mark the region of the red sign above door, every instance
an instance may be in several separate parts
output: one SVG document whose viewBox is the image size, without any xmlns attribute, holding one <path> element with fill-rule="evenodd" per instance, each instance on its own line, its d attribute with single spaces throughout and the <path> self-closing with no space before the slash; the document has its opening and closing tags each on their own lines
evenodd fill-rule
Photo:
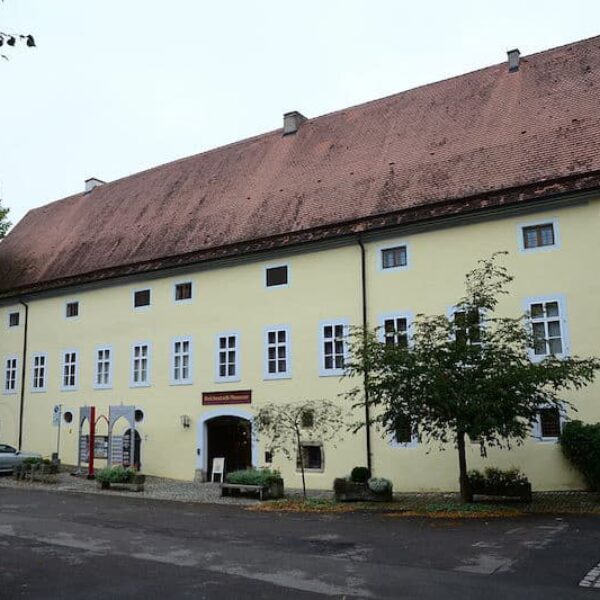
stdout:
<svg viewBox="0 0 600 600">
<path fill-rule="evenodd" d="M 240 404 L 247 404 L 251 403 L 251 398 L 252 394 L 251 390 L 240 390 L 242 391 L 204 392 L 202 395 L 202 405 L 217 405 Z"/>
</svg>

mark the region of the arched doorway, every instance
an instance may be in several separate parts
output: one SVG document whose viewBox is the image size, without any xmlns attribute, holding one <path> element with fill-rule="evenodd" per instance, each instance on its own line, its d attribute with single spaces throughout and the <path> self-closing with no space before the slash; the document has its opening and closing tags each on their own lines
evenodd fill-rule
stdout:
<svg viewBox="0 0 600 600">
<path fill-rule="evenodd" d="M 206 421 L 207 476 L 210 480 L 213 461 L 215 457 L 225 457 L 225 472 L 249 468 L 252 464 L 252 439 L 251 422 L 241 417 L 229 415 L 215 417 Z"/>
<path fill-rule="evenodd" d="M 132 429 L 127 429 L 123 436 L 123 466 L 128 467 L 133 467 L 139 471 L 141 468 L 141 437 L 138 430 L 134 430 L 134 440 L 132 445 Z"/>
</svg>

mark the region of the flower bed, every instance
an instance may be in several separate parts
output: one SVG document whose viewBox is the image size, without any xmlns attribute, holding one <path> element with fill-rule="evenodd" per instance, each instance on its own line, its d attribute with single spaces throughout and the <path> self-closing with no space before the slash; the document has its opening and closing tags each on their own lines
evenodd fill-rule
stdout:
<svg viewBox="0 0 600 600">
<path fill-rule="evenodd" d="M 531 502 L 532 498 L 532 490 L 531 485 L 527 478 L 522 472 L 517 469 L 512 469 L 504 471 L 496 468 L 486 468 L 483 473 L 476 470 L 469 471 L 468 475 L 472 493 L 476 495 L 492 496 L 518 498 L 525 502 Z"/>
<path fill-rule="evenodd" d="M 282 498 L 284 494 L 284 483 L 278 471 L 267 469 L 248 469 L 230 472 L 226 475 L 224 484 L 222 486 L 223 495 L 226 491 L 230 493 L 235 490 L 240 493 L 244 493 L 244 491 L 254 492 L 258 491 L 261 499 L 275 499 Z"/>
<path fill-rule="evenodd" d="M 127 468 L 120 466 L 111 467 L 99 470 L 96 474 L 97 487 L 100 489 L 109 489 L 139 492 L 144 491 L 145 475 L 138 473 L 134 468 Z"/>
</svg>

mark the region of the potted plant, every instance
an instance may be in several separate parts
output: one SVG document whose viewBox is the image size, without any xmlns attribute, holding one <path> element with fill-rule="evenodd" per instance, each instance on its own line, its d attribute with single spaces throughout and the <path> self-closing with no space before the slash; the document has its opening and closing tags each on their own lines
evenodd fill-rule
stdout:
<svg viewBox="0 0 600 600">
<path fill-rule="evenodd" d="M 365 467 L 354 467 L 349 477 L 334 479 L 334 492 L 335 500 L 340 502 L 357 501 L 392 501 L 393 497 L 393 486 L 390 480 L 383 478 L 370 478 L 368 469 Z"/>
</svg>

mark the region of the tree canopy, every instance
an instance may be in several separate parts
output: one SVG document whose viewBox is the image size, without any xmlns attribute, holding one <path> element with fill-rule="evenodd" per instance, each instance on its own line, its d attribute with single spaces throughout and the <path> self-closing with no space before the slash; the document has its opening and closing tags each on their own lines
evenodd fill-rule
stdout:
<svg viewBox="0 0 600 600">
<path fill-rule="evenodd" d="M 0 200 L 0 240 L 5 236 L 12 224 L 8 220 L 7 216 L 10 209 L 3 207 Z"/>
<path fill-rule="evenodd" d="M 497 305 L 513 278 L 500 263 L 501 252 L 481 262 L 466 276 L 465 295 L 456 303 L 454 315 L 416 315 L 409 344 L 399 345 L 383 338 L 378 330 L 355 330 L 351 337 L 347 374 L 364 377 L 364 386 L 356 386 L 347 395 L 355 404 L 364 405 L 368 397 L 373 421 L 382 427 L 386 435 L 393 435 L 408 423 L 418 438 L 426 442 L 453 443 L 458 450 L 460 491 L 463 502 L 473 500 L 468 480 L 465 445 L 467 437 L 479 443 L 483 455 L 489 447 L 510 447 L 512 443 L 522 443 L 536 423 L 541 408 L 556 408 L 562 411 L 568 406 L 561 394 L 566 389 L 583 387 L 591 382 L 600 366 L 600 359 L 549 355 L 542 360 L 532 360 L 531 349 L 542 341 L 531 331 L 528 315 L 509 317 L 496 315 Z"/>
</svg>

